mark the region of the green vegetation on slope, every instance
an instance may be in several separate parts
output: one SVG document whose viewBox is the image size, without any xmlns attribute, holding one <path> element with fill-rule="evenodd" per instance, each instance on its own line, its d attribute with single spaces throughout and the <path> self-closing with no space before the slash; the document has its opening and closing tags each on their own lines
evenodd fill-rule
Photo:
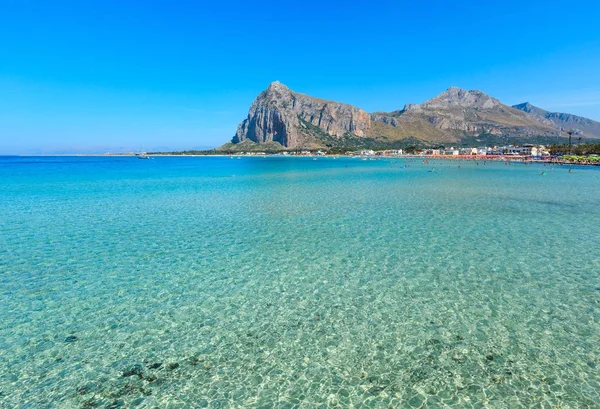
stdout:
<svg viewBox="0 0 600 409">
<path fill-rule="evenodd" d="M 233 154 L 241 152 L 255 152 L 276 153 L 281 152 L 287 149 L 278 142 L 272 142 L 256 143 L 248 139 L 236 144 L 229 142 L 216 149 L 217 153 L 228 154 Z"/>
<path fill-rule="evenodd" d="M 373 150 L 402 149 L 408 146 L 426 147 L 427 143 L 408 135 L 402 138 L 390 138 L 384 135 L 369 137 L 359 137 L 347 132 L 341 137 L 337 137 L 329 135 L 320 128 L 300 118 L 299 119 L 303 127 L 303 131 L 306 137 L 311 141 L 313 146 L 319 146 L 327 150 L 332 153 L 343 153 L 349 151 L 360 150 L 364 149 Z"/>
<path fill-rule="evenodd" d="M 416 138 L 419 140 L 426 142 L 450 142 L 457 141 L 457 138 L 451 133 L 446 132 L 433 126 L 426 121 L 404 122 L 399 122 L 397 127 L 378 121 L 372 121 L 372 126 L 369 133 L 369 136 L 377 138 L 378 137 L 382 137 L 393 140 L 403 140 L 409 138 Z"/>
</svg>

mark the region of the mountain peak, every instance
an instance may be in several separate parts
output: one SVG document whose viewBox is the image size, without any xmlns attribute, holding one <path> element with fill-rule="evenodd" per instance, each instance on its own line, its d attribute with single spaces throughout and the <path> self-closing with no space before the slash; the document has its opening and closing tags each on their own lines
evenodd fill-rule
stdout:
<svg viewBox="0 0 600 409">
<path fill-rule="evenodd" d="M 278 101 L 282 100 L 286 100 L 290 98 L 292 94 L 292 92 L 287 86 L 282 83 L 278 81 L 274 81 L 269 84 L 269 86 L 259 95 L 258 99 L 276 100 Z"/>
<path fill-rule="evenodd" d="M 280 82 L 276 80 L 269 84 L 267 91 L 290 91 L 290 90 L 287 86 Z"/>
<path fill-rule="evenodd" d="M 548 111 L 544 110 L 533 105 L 528 102 L 525 102 L 520 104 L 514 105 L 512 107 L 519 110 L 544 117 L 545 116 L 549 113 Z"/>
<path fill-rule="evenodd" d="M 422 104 L 422 107 L 427 108 L 440 109 L 449 109 L 454 107 L 471 108 L 493 108 L 500 105 L 500 103 L 497 99 L 493 98 L 479 90 L 467 90 L 454 86 L 452 86 L 434 98 L 429 100 Z"/>
<path fill-rule="evenodd" d="M 525 102 L 520 104 L 514 105 L 512 107 L 519 110 L 530 113 L 535 113 L 548 112 L 546 111 L 533 105 L 528 102 Z"/>
</svg>

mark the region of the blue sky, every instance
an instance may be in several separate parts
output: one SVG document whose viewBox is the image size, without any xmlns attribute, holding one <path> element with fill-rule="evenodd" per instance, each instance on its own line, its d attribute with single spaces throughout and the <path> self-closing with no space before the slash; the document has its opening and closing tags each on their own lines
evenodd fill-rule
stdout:
<svg viewBox="0 0 600 409">
<path fill-rule="evenodd" d="M 0 153 L 142 150 L 216 147 L 229 140 L 257 94 L 277 79 L 298 92 L 354 104 L 368 111 L 400 109 L 405 103 L 421 102 L 454 85 L 469 89 L 480 89 L 510 105 L 526 101 L 549 110 L 573 113 L 600 121 L 600 2 L 594 1 L 415 2 L 390 1 L 344 2 L 306 0 L 301 2 L 261 1 L 55 1 L 0 0 Z"/>
</svg>

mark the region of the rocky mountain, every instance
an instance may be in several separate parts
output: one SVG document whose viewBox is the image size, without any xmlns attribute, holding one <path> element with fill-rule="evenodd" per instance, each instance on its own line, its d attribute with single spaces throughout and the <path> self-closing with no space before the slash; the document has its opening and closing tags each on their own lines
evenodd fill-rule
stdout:
<svg viewBox="0 0 600 409">
<path fill-rule="evenodd" d="M 522 142 L 556 141 L 557 137 L 567 135 L 564 127 L 558 125 L 552 117 L 547 117 L 534 110 L 529 111 L 505 105 L 498 100 L 478 90 L 469 91 L 455 87 L 451 87 L 437 96 L 421 104 L 407 104 L 399 111 L 368 113 L 351 105 L 325 100 L 294 92 L 276 80 L 258 96 L 251 106 L 247 118 L 240 123 L 232 141 L 220 148 L 226 150 L 261 148 L 275 149 L 280 148 L 298 149 L 309 148 L 341 148 L 398 147 L 408 144 L 418 145 L 445 144 L 472 144 Z"/>
<path fill-rule="evenodd" d="M 310 129 L 311 125 L 317 128 L 324 134 L 338 139 L 348 132 L 359 137 L 367 137 L 367 132 L 371 127 L 371 119 L 368 113 L 353 106 L 315 98 L 302 94 L 294 92 L 279 82 L 275 81 L 264 91 L 258 96 L 251 106 L 248 116 L 240 125 L 231 143 L 236 144 L 248 139 L 257 143 L 277 142 L 286 147 L 321 147 L 319 135 L 313 135 L 316 130 Z"/>
<path fill-rule="evenodd" d="M 534 106 L 527 102 L 521 104 L 515 105 L 512 107 L 536 116 L 541 120 L 543 119 L 551 121 L 556 127 L 566 132 L 573 131 L 574 135 L 582 136 L 588 138 L 600 138 L 600 122 L 595 121 L 590 119 L 570 114 L 554 112 L 550 112 Z"/>
</svg>

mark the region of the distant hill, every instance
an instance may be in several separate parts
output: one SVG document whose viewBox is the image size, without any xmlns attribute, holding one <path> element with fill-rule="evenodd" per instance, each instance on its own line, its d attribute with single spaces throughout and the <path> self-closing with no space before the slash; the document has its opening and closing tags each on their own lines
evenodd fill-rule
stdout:
<svg viewBox="0 0 600 409">
<path fill-rule="evenodd" d="M 451 144 L 455 145 L 504 144 L 515 142 L 551 143 L 566 135 L 567 129 L 552 114 L 529 105 L 530 111 L 519 106 L 511 107 L 478 90 L 465 90 L 452 86 L 437 96 L 421 104 L 408 104 L 398 111 L 369 113 L 351 105 L 322 99 L 295 92 L 279 82 L 275 81 L 255 99 L 250 108 L 247 118 L 241 122 L 231 142 L 224 145 L 221 150 L 300 149 L 335 148 L 346 149 L 369 148 L 390 148 L 414 145 Z M 570 120 L 582 125 L 579 129 L 593 129 L 598 123 L 584 118 L 568 115 L 572 119 L 564 119 L 565 125 Z M 600 137 L 600 133 L 590 133 L 589 137 Z"/>
<path fill-rule="evenodd" d="M 527 102 L 516 105 L 512 107 L 534 115 L 539 118 L 549 120 L 558 128 L 566 132 L 570 130 L 574 131 L 574 135 L 579 135 L 588 138 L 600 138 L 600 122 L 595 121 L 590 119 L 570 114 L 554 112 L 550 112 L 534 106 Z"/>
</svg>

